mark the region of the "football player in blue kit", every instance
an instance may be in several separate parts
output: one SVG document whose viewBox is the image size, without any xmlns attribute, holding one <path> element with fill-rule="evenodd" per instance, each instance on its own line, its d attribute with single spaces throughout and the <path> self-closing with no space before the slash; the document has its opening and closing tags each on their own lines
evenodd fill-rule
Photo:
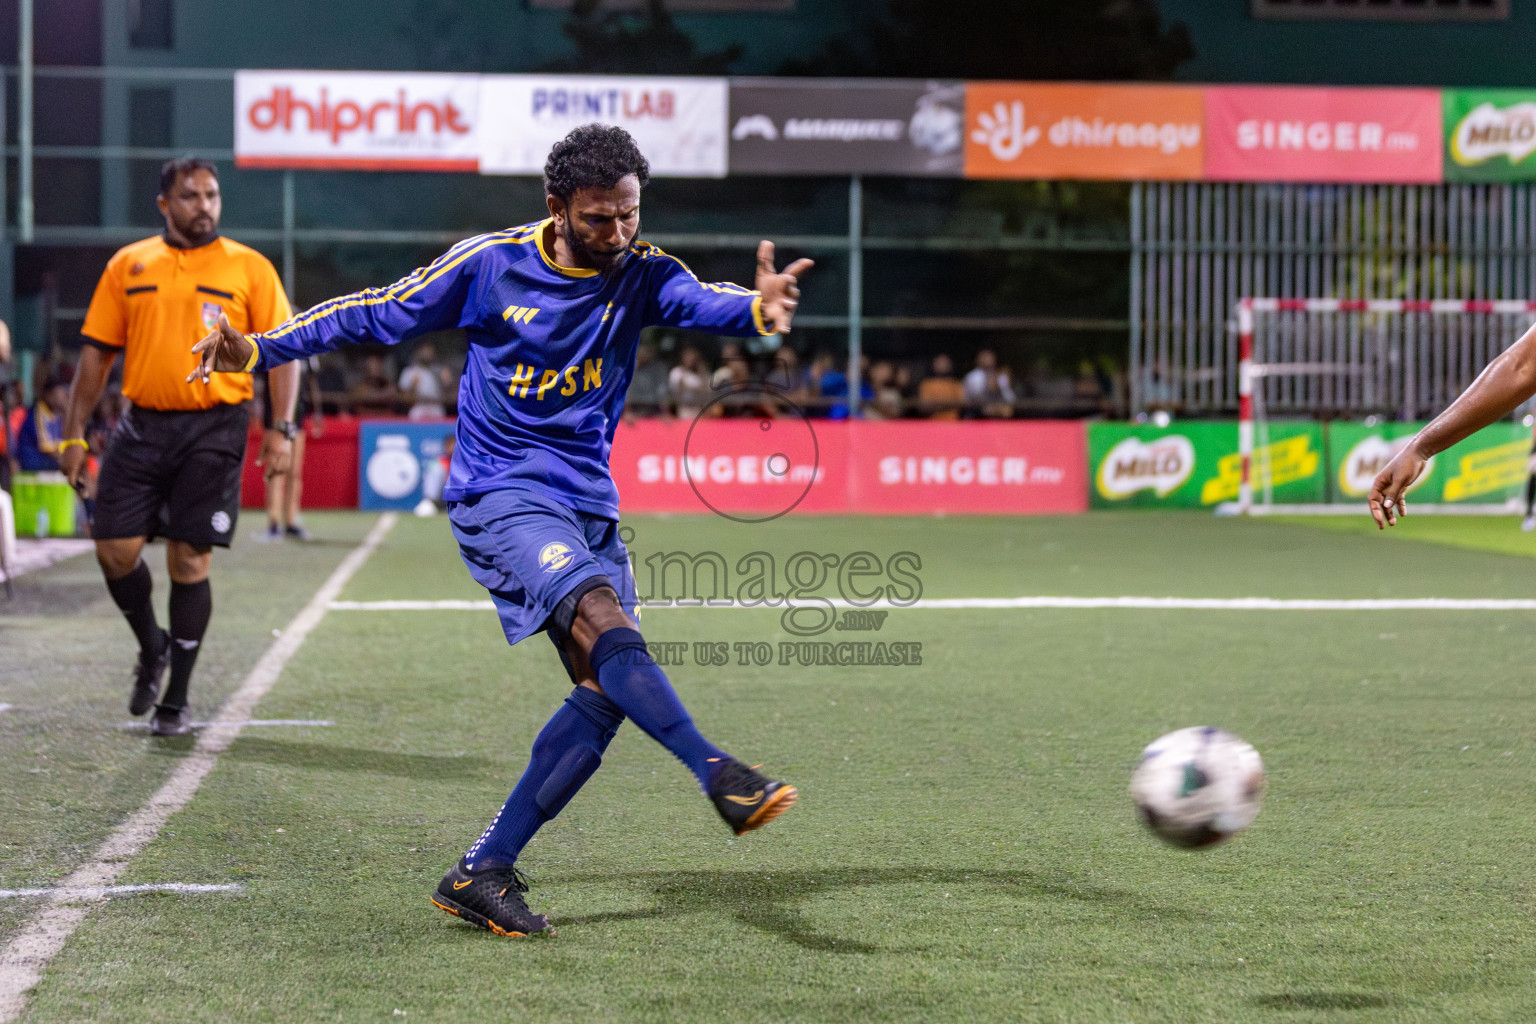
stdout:
<svg viewBox="0 0 1536 1024">
<path fill-rule="evenodd" d="M 640 196 L 650 171 L 634 140 L 619 127 L 593 124 L 577 128 L 553 148 L 545 167 L 548 219 L 471 238 L 396 283 L 327 301 L 262 334 L 241 335 L 225 322 L 194 348 L 201 362 L 191 378 L 209 379 L 210 372 L 254 372 L 354 343 L 397 343 L 429 331 L 463 327 L 469 340 L 454 451 L 442 499 L 469 573 L 491 593 L 510 644 L 547 630 L 576 686 L 535 739 L 528 768 L 491 824 L 443 879 L 432 899 L 439 908 L 500 935 L 520 936 L 551 931 L 548 919 L 529 910 L 517 856 L 540 827 L 555 817 L 599 767 L 603 753 L 626 716 L 688 766 L 724 820 L 739 835 L 768 823 L 793 806 L 798 792 L 733 758 L 702 736 L 662 670 L 648 654 L 636 620 L 636 593 L 627 552 L 618 535 L 618 498 L 608 461 L 642 328 L 656 324 L 740 337 L 788 332 L 799 300 L 798 279 L 812 264 L 803 258 L 776 272 L 771 241 L 760 243 L 754 289 L 700 281 L 683 262 L 638 239 Z"/>
</svg>

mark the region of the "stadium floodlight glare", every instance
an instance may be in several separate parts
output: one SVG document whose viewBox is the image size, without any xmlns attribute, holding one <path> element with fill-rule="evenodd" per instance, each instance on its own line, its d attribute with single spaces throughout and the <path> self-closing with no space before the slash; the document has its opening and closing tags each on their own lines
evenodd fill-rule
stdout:
<svg viewBox="0 0 1536 1024">
<path fill-rule="evenodd" d="M 1218 505 L 1217 514 L 1357 514 L 1364 510 L 1364 502 L 1281 505 L 1273 503 L 1273 473 L 1258 473 L 1261 502 L 1255 503 L 1256 433 L 1260 452 L 1268 451 L 1268 420 L 1263 387 L 1255 388 L 1255 382 L 1288 377 L 1331 378 L 1345 386 L 1352 380 L 1357 391 L 1379 402 L 1391 393 L 1387 374 L 1402 374 L 1401 365 L 1391 355 L 1371 361 L 1360 356 L 1364 346 L 1332 349 L 1333 359 L 1273 361 L 1255 358 L 1255 329 L 1257 316 L 1290 312 L 1308 314 L 1372 314 L 1400 318 L 1413 314 L 1484 319 L 1490 316 L 1536 316 L 1536 301 L 1520 299 L 1500 300 L 1439 299 L 1430 300 L 1244 297 L 1235 304 L 1239 339 L 1239 428 L 1240 479 L 1237 502 Z M 1508 514 L 1516 509 L 1512 503 L 1414 503 L 1415 513 L 1466 515 Z M 1413 387 L 1399 378 L 1398 387 Z"/>
</svg>

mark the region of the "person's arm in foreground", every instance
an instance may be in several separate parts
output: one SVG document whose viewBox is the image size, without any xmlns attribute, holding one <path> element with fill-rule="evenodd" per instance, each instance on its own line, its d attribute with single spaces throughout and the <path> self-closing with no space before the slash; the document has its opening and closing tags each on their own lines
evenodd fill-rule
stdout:
<svg viewBox="0 0 1536 1024">
<path fill-rule="evenodd" d="M 1466 437 L 1508 415 L 1536 392 L 1536 327 L 1491 362 L 1466 390 L 1444 411 L 1420 431 L 1388 464 L 1374 480 L 1369 497 L 1369 509 L 1379 528 L 1395 524 L 1398 516 L 1406 512 L 1404 494 L 1422 473 L 1428 460 Z"/>
</svg>

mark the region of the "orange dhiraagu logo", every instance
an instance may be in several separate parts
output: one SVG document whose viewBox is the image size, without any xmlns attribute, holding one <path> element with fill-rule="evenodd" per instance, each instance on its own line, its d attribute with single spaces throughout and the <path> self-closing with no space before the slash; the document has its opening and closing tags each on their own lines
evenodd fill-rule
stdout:
<svg viewBox="0 0 1536 1024">
<path fill-rule="evenodd" d="M 724 799 L 743 806 L 752 806 L 761 801 L 764 795 L 764 790 L 760 789 L 750 797 L 744 797 L 732 795 L 726 795 Z"/>
<path fill-rule="evenodd" d="M 1057 178 L 1195 180 L 1202 176 L 1204 159 L 1204 117 L 1201 90 L 1196 87 L 1009 83 L 993 82 L 966 85 L 965 177 L 972 178 Z"/>
</svg>

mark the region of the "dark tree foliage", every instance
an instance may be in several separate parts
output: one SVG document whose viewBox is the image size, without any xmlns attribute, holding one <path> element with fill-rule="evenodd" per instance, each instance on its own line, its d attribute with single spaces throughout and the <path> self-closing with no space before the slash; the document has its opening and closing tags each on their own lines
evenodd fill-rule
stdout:
<svg viewBox="0 0 1536 1024">
<path fill-rule="evenodd" d="M 859 31 L 829 40 L 817 54 L 785 64 L 782 75 L 853 76 L 1026 80 L 1151 80 L 1171 78 L 1177 65 L 1195 55 L 1190 36 L 1182 22 L 1164 26 L 1154 0 L 889 0 L 886 15 Z"/>
<path fill-rule="evenodd" d="M 542 70 L 591 74 L 724 75 L 743 53 L 743 47 L 737 43 L 715 52 L 698 52 L 692 39 L 677 27 L 663 0 L 648 0 L 644 12 L 601 12 L 599 0 L 576 0 L 571 15 L 561 30 L 574 43 L 575 57 L 547 64 Z"/>
</svg>

